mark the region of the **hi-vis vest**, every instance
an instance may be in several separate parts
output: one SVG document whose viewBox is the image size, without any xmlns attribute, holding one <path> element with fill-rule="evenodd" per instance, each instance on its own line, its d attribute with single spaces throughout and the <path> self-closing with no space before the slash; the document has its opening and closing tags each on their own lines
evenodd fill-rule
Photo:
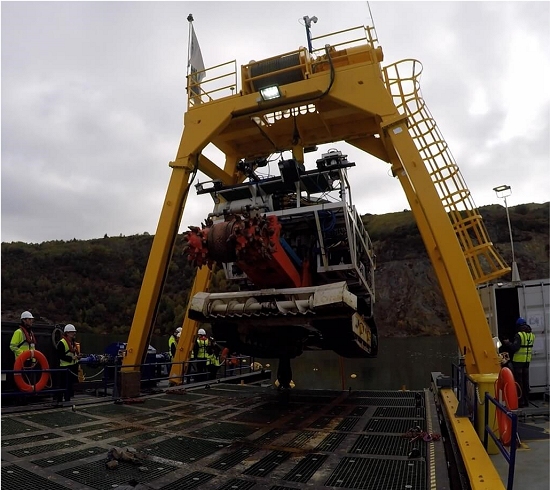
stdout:
<svg viewBox="0 0 550 490">
<path fill-rule="evenodd" d="M 177 347 L 177 343 L 176 339 L 174 335 L 171 335 L 170 339 L 169 337 L 169 349 L 170 359 L 172 359 L 172 345 L 176 345 L 176 349 Z"/>
<path fill-rule="evenodd" d="M 32 344 L 33 350 L 36 340 L 33 332 L 27 330 L 20 326 L 14 333 L 10 342 L 10 349 L 13 351 L 16 358 L 23 352 L 30 349 Z"/>
<path fill-rule="evenodd" d="M 200 359 L 205 359 L 209 357 L 207 353 L 207 348 L 209 344 L 209 339 L 207 338 L 203 339 L 199 338 L 197 341 L 199 348 L 198 347 L 197 358 Z"/>
<path fill-rule="evenodd" d="M 521 345 L 519 350 L 515 353 L 513 358 L 513 362 L 530 362 L 532 355 L 532 349 L 534 342 L 535 336 L 533 333 L 529 333 L 521 331 L 517 333 L 519 334 L 521 341 Z"/>
<path fill-rule="evenodd" d="M 60 359 L 60 367 L 64 367 L 69 366 L 76 364 L 77 360 L 78 359 L 74 358 L 70 361 L 66 361 L 62 359 Z M 65 348 L 65 355 L 66 355 L 70 352 L 72 352 L 74 356 L 74 349 L 71 350 L 67 341 L 65 338 L 62 338 L 61 341 L 63 344 Z"/>
</svg>

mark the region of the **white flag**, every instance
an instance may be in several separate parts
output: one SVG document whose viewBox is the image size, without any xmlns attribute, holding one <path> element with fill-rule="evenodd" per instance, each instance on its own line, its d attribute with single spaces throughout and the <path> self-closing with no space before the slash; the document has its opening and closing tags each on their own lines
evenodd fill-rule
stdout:
<svg viewBox="0 0 550 490">
<path fill-rule="evenodd" d="M 200 83 L 205 76 L 204 69 L 205 69 L 200 47 L 197 40 L 193 26 L 191 24 L 191 37 L 190 56 L 188 64 L 190 68 L 190 74 L 192 75 L 197 72 L 200 72 L 195 76 L 193 78 L 196 83 Z"/>
</svg>

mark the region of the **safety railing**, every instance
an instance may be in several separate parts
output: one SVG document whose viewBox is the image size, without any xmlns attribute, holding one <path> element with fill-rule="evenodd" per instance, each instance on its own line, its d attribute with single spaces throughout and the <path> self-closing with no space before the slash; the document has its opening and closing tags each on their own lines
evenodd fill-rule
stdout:
<svg viewBox="0 0 550 490">
<path fill-rule="evenodd" d="M 232 96 L 237 94 L 237 78 L 236 61 L 234 60 L 208 68 L 204 70 L 195 72 L 187 76 L 188 109 L 198 105 L 214 101 L 226 97 Z"/>
<path fill-rule="evenodd" d="M 484 430 L 484 438 L 483 442 L 485 450 L 488 450 L 489 436 L 493 439 L 500 452 L 506 460 L 509 466 L 508 475 L 507 490 L 512 490 L 513 486 L 516 452 L 518 437 L 517 433 L 518 419 L 518 415 L 509 410 L 486 392 L 482 401 L 477 385 L 466 373 L 462 357 L 459 365 L 452 364 L 451 386 L 456 395 L 458 401 L 458 405 L 456 413 L 457 416 L 467 416 L 474 427 L 478 427 L 478 415 L 477 404 L 484 404 L 484 418 L 483 422 Z M 495 418 L 497 418 L 499 410 L 507 418 L 511 420 L 511 439 L 510 448 L 509 452 L 491 427 L 489 419 L 489 412 L 490 404 L 495 405 L 496 409 Z"/>
<path fill-rule="evenodd" d="M 202 360 L 193 360 L 176 363 L 169 361 L 146 363 L 123 367 L 128 368 L 139 368 L 141 375 L 141 384 L 145 386 L 156 386 L 159 382 L 170 381 L 188 385 L 215 381 L 218 379 L 231 378 L 262 370 L 262 366 L 255 362 L 254 357 L 237 355 L 228 358 L 220 365 L 215 374 L 202 368 L 206 366 Z M 44 396 L 54 396 L 68 391 L 68 376 L 75 375 L 65 368 L 60 369 L 6 370 L 1 371 L 5 383 L 13 384 L 13 389 L 2 389 L 2 397 L 17 396 L 21 397 Z M 87 384 L 95 386 L 96 395 L 109 396 L 116 399 L 120 397 L 120 374 L 122 367 L 122 361 L 118 359 L 113 362 L 94 367 L 101 367 L 102 378 L 94 383 L 85 381 L 79 382 L 77 391 L 87 390 Z M 48 384 L 43 388 L 26 391 L 20 391 L 13 380 L 13 376 L 18 375 L 30 376 L 27 383 L 34 388 L 43 373 L 50 373 Z M 176 378 L 170 376 L 170 369 L 175 363 L 182 366 L 183 376 Z"/>
<path fill-rule="evenodd" d="M 485 410 L 484 414 L 485 422 L 484 439 L 483 443 L 486 451 L 488 447 L 489 436 L 494 441 L 500 452 L 503 455 L 509 466 L 507 482 L 507 490 L 512 490 L 513 486 L 515 467 L 516 453 L 518 437 L 517 435 L 518 421 L 518 415 L 509 410 L 486 392 L 485 395 Z M 492 403 L 496 408 L 496 410 L 501 412 L 506 417 L 511 420 L 511 432 L 512 436 L 509 451 L 492 429 L 489 423 L 489 407 Z"/>
<path fill-rule="evenodd" d="M 2 389 L 1 394 L 2 397 L 14 397 L 12 396 L 27 397 L 46 396 L 59 394 L 60 392 L 65 393 L 68 388 L 68 384 L 67 379 L 70 374 L 68 370 L 64 368 L 59 368 L 55 369 L 34 369 L 12 370 L 1 370 L 3 383 L 9 384 L 13 383 L 12 389 Z M 25 383 L 30 389 L 26 391 L 18 389 L 14 379 L 17 376 L 25 377 Z M 44 373 L 49 374 L 49 378 L 44 387 L 40 387 L 41 385 L 39 381 Z"/>
</svg>

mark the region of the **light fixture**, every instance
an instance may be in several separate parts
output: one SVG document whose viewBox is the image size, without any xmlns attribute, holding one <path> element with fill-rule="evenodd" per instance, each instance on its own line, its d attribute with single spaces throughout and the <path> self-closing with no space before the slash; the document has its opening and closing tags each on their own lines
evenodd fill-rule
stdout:
<svg viewBox="0 0 550 490">
<path fill-rule="evenodd" d="M 512 194 L 511 186 L 507 185 L 501 185 L 493 188 L 496 193 L 497 197 L 503 199 L 504 201 L 507 218 L 510 237 L 511 248 L 512 262 L 512 282 L 520 282 L 520 277 L 519 272 L 515 258 L 513 238 L 512 234 L 512 230 L 509 213 L 507 202 L 507 198 Z"/>
<path fill-rule="evenodd" d="M 282 94 L 278 85 L 273 85 L 266 87 L 262 88 L 259 90 L 261 98 L 265 101 L 272 100 L 282 97 Z"/>
</svg>

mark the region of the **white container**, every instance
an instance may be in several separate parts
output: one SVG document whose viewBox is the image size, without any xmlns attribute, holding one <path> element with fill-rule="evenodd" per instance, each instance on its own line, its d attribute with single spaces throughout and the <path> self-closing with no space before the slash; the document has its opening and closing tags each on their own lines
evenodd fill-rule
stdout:
<svg viewBox="0 0 550 490">
<path fill-rule="evenodd" d="M 500 340 L 507 339 L 512 340 L 515 333 L 515 323 L 518 317 L 523 317 L 532 328 L 535 338 L 530 366 L 530 387 L 532 393 L 549 393 L 550 377 L 550 279 L 542 279 L 509 283 L 492 283 L 479 286 L 478 291 L 493 337 L 498 336 Z"/>
</svg>

